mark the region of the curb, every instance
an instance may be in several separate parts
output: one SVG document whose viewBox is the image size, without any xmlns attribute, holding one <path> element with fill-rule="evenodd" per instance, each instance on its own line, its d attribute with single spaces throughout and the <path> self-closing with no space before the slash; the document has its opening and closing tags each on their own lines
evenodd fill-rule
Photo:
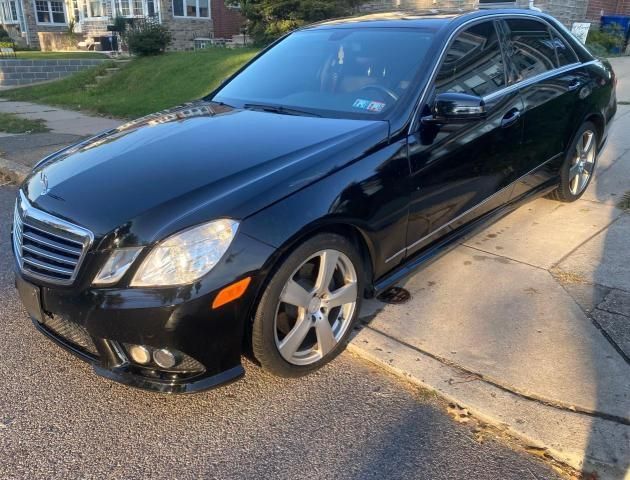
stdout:
<svg viewBox="0 0 630 480">
<path fill-rule="evenodd" d="M 12 181 L 21 184 L 30 173 L 32 168 L 23 165 L 0 157 L 0 174 L 8 177 Z"/>
<path fill-rule="evenodd" d="M 364 327 L 347 347 L 350 352 L 414 384 L 437 394 L 449 402 L 465 408 L 476 418 L 505 432 L 521 441 L 527 449 L 543 450 L 545 455 L 578 471 L 596 472 L 600 480 L 630 480 L 630 471 L 624 463 L 630 459 L 630 426 L 617 423 L 605 419 L 560 409 L 529 399 L 487 383 L 481 378 L 439 361 L 397 341 L 369 327 Z"/>
</svg>

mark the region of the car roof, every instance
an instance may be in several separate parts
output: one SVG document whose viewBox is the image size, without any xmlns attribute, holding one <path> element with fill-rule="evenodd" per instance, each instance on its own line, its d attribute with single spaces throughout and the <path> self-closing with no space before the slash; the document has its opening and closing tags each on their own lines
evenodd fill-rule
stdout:
<svg viewBox="0 0 630 480">
<path fill-rule="evenodd" d="M 348 28 L 424 28 L 438 29 L 450 23 L 456 24 L 478 17 L 525 14 L 544 18 L 548 17 L 534 10 L 529 10 L 510 8 L 504 9 L 450 10 L 450 11 L 434 9 L 429 10 L 399 11 L 380 12 L 324 21 L 305 27 L 305 29 Z"/>
</svg>

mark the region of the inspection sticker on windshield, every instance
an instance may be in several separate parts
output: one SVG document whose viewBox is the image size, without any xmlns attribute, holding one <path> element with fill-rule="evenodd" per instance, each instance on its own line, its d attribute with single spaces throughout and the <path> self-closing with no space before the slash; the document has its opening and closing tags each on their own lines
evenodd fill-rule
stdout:
<svg viewBox="0 0 630 480">
<path fill-rule="evenodd" d="M 380 102 L 373 101 L 362 99 L 358 99 L 354 102 L 353 107 L 356 108 L 366 110 L 373 112 L 379 113 L 383 111 L 387 104 Z"/>
</svg>

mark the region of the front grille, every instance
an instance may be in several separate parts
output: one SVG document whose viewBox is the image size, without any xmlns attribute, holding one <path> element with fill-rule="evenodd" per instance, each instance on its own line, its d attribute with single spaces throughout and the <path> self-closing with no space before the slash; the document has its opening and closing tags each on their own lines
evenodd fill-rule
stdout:
<svg viewBox="0 0 630 480">
<path fill-rule="evenodd" d="M 72 346 L 90 354 L 95 357 L 98 357 L 98 352 L 92 338 L 84 327 L 57 315 L 49 316 L 45 315 L 42 324 L 46 329 L 66 343 Z"/>
<path fill-rule="evenodd" d="M 44 280 L 48 282 L 64 285 L 72 284 L 76 278 L 81 264 L 87 250 L 92 243 L 93 235 L 87 230 L 33 208 L 20 190 L 20 195 L 16 203 L 14 218 L 13 239 L 15 254 L 20 268 L 26 275 Z"/>
</svg>

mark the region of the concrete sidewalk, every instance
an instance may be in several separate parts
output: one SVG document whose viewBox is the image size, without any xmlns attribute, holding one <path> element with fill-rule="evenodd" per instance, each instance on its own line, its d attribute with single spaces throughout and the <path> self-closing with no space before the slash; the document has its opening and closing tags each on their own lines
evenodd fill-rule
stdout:
<svg viewBox="0 0 630 480">
<path fill-rule="evenodd" d="M 600 157 L 597 173 L 585 197 L 571 205 L 540 199 L 518 210 L 406 281 L 404 285 L 412 294 L 411 302 L 396 307 L 371 300 L 362 313 L 365 326 L 356 336 L 350 347 L 354 352 L 440 394 L 488 422 L 528 441 L 533 447 L 577 469 L 599 474 L 599 478 L 630 479 L 630 210 L 630 203 L 622 200 L 630 193 L 630 106 L 621 105 L 607 147 Z M 630 101 L 630 58 L 614 60 L 620 79 L 620 102 Z"/>
<path fill-rule="evenodd" d="M 0 172 L 17 182 L 21 182 L 30 171 L 33 165 L 46 156 L 68 145 L 106 130 L 119 126 L 123 121 L 88 115 L 79 112 L 25 102 L 8 101 L 0 99 L 0 113 L 14 113 L 29 119 L 43 119 L 50 130 L 49 133 L 9 135 L 0 133 Z"/>
<path fill-rule="evenodd" d="M 45 120 L 52 133 L 59 134 L 66 134 L 82 136 L 90 136 L 111 128 L 115 128 L 123 122 L 121 121 L 102 117 L 87 115 L 76 111 L 66 110 L 60 108 L 26 102 L 0 100 L 0 112 L 5 113 L 14 113 L 29 119 L 41 119 Z"/>
</svg>

